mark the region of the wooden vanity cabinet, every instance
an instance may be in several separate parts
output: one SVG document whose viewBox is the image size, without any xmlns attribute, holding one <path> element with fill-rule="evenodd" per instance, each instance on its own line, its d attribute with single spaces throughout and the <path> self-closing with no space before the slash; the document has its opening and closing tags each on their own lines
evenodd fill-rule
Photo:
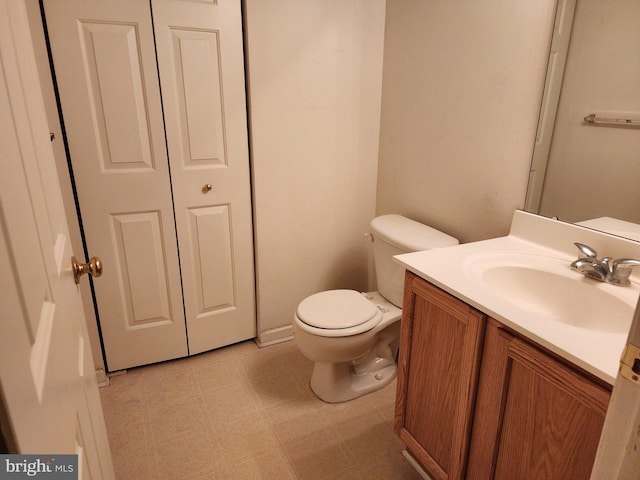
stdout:
<svg viewBox="0 0 640 480">
<path fill-rule="evenodd" d="M 610 388 L 565 363 L 506 330 L 499 322 L 490 318 L 487 324 L 468 463 L 468 478 L 475 480 L 553 479 L 589 480 L 610 396 Z"/>
<path fill-rule="evenodd" d="M 408 271 L 406 275 L 398 370 L 395 430 L 411 454 L 434 480 L 528 480 L 589 479 L 610 395 L 610 387 L 511 331 L 499 323 Z"/>
<path fill-rule="evenodd" d="M 420 278 L 408 272 L 405 281 L 398 373 L 395 430 L 414 458 L 425 467 L 434 480 L 463 478 L 471 429 L 472 413 L 479 370 L 481 344 L 486 316 Z"/>
</svg>

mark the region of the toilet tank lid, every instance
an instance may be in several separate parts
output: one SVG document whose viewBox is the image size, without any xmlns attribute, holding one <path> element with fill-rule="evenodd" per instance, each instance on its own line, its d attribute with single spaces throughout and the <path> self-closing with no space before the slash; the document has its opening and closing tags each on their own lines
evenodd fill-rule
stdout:
<svg viewBox="0 0 640 480">
<path fill-rule="evenodd" d="M 460 242 L 455 238 L 431 227 L 397 214 L 389 214 L 376 217 L 370 222 L 370 226 L 375 237 L 378 237 L 395 246 L 408 252 L 419 251 L 448 246 L 456 245 Z"/>
</svg>

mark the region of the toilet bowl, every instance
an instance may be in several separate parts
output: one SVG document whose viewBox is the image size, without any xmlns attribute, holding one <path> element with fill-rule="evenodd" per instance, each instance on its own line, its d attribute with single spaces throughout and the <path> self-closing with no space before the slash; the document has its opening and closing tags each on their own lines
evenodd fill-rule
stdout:
<svg viewBox="0 0 640 480">
<path fill-rule="evenodd" d="M 310 384 L 312 391 L 322 400 L 332 403 L 348 401 L 386 386 L 396 377 L 397 365 L 396 361 L 399 344 L 404 269 L 392 259 L 394 255 L 458 244 L 458 240 L 432 228 L 399 215 L 385 215 L 371 220 L 374 262 L 379 291 L 364 293 L 353 290 L 331 290 L 313 294 L 300 302 L 295 312 L 293 322 L 294 338 L 301 353 L 314 363 Z"/>
<path fill-rule="evenodd" d="M 301 302 L 294 317 L 294 337 L 301 352 L 314 363 L 310 384 L 315 394 L 324 401 L 333 403 L 346 401 L 383 387 L 396 377 L 396 357 L 398 349 L 401 309 L 387 301 L 377 292 L 363 294 L 352 290 L 331 290 L 312 295 Z M 345 324 L 336 327 L 343 319 Z"/>
</svg>

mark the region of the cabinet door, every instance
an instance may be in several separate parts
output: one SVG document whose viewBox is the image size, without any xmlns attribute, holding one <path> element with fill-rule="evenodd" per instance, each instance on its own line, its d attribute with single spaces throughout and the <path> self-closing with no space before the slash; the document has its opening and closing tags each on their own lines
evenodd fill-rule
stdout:
<svg viewBox="0 0 640 480">
<path fill-rule="evenodd" d="M 610 395 L 609 390 L 524 341 L 508 333 L 490 320 L 487 328 L 469 459 L 468 477 L 474 480 L 491 479 L 569 479 L 574 480 L 589 479 Z"/>
<path fill-rule="evenodd" d="M 473 406 L 479 369 L 479 359 L 485 319 L 484 315 L 411 273 L 406 274 L 399 363 L 398 392 L 395 421 L 395 431 L 405 443 L 408 449 L 435 480 L 463 478 L 469 439 Z"/>
</svg>

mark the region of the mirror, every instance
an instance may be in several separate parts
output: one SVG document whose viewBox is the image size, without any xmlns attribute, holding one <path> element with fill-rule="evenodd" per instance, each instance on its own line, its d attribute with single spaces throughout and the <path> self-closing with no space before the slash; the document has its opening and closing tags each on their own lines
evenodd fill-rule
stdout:
<svg viewBox="0 0 640 480">
<path fill-rule="evenodd" d="M 640 28 L 640 3 L 636 0 L 559 0 L 546 82 L 531 169 L 525 210 L 565 221 L 601 229 L 626 237 L 635 237 L 626 229 L 640 222 Z M 608 223 L 611 219 L 622 221 L 613 226 Z M 582 223 L 594 219 L 600 220 Z"/>
</svg>

